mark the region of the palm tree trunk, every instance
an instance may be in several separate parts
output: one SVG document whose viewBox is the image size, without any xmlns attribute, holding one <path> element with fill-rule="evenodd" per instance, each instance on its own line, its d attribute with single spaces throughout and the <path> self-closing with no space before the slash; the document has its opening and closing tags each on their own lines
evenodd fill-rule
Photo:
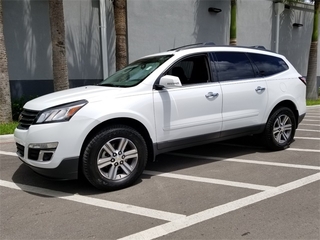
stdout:
<svg viewBox="0 0 320 240">
<path fill-rule="evenodd" d="M 316 0 L 314 4 L 314 17 L 313 30 L 311 43 L 310 47 L 308 64 L 307 77 L 307 99 L 315 100 L 318 99 L 317 78 L 317 64 L 318 42 L 318 28 L 319 16 L 320 4 L 320 0 Z"/>
<path fill-rule="evenodd" d="M 49 11 L 51 31 L 52 49 L 53 78 L 54 87 L 54 91 L 57 91 L 70 88 L 69 87 L 68 74 L 68 70 L 66 57 L 65 36 L 65 27 L 63 5 L 63 0 L 49 0 Z"/>
<path fill-rule="evenodd" d="M 115 0 L 114 3 L 114 16 L 115 20 L 116 42 L 116 70 L 119 70 L 123 68 L 127 65 L 128 61 L 127 56 L 127 1 L 125 0 Z"/>
<path fill-rule="evenodd" d="M 3 28 L 3 19 L 2 4 L 2 0 L 0 0 L 0 110 L 0 122 L 8 122 L 12 121 L 12 116 L 11 99 L 10 88 L 8 70 L 8 66 L 7 57 L 4 39 Z"/>
<path fill-rule="evenodd" d="M 237 12 L 237 1 L 235 0 L 231 0 L 231 10 L 230 27 L 230 45 L 237 45 L 237 38 L 236 34 L 237 26 L 236 20 Z"/>
</svg>

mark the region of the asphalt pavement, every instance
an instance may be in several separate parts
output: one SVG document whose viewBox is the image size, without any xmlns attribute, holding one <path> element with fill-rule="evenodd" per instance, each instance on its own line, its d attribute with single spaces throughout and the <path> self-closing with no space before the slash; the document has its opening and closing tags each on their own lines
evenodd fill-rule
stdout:
<svg viewBox="0 0 320 240">
<path fill-rule="evenodd" d="M 154 163 L 149 163 L 142 177 L 135 185 L 122 190 L 111 192 L 101 192 L 84 181 L 54 181 L 39 176 L 20 162 L 15 153 L 16 150 L 12 135 L 0 136 L 0 239 L 182 239 L 307 239 L 320 240 L 320 106 L 307 108 L 307 115 L 297 130 L 295 140 L 287 150 L 272 152 L 265 149 L 258 137 L 248 137 L 190 148 L 159 155 Z"/>
</svg>

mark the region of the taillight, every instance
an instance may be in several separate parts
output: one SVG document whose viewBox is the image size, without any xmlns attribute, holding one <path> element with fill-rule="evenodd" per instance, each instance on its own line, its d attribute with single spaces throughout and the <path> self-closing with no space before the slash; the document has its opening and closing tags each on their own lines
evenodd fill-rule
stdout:
<svg viewBox="0 0 320 240">
<path fill-rule="evenodd" d="M 299 78 L 306 86 L 306 78 L 302 77 L 299 77 Z"/>
</svg>

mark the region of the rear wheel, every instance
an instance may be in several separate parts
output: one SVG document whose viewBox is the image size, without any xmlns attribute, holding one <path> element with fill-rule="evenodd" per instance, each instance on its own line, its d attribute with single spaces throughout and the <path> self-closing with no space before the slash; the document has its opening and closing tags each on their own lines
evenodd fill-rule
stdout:
<svg viewBox="0 0 320 240">
<path fill-rule="evenodd" d="M 126 187 L 133 184 L 137 180 L 144 170 L 148 156 L 147 147 L 144 139 L 137 131 L 130 127 L 122 125 L 116 125 L 100 132 L 94 137 L 91 140 L 86 147 L 83 156 L 83 170 L 84 174 L 91 184 L 100 189 L 105 190 L 114 190 Z"/>
<path fill-rule="evenodd" d="M 266 144 L 269 149 L 276 150 L 282 150 L 289 147 L 294 138 L 296 127 L 296 120 L 292 111 L 289 108 L 283 107 L 272 113 L 270 117 L 267 122 L 264 134 Z"/>
</svg>

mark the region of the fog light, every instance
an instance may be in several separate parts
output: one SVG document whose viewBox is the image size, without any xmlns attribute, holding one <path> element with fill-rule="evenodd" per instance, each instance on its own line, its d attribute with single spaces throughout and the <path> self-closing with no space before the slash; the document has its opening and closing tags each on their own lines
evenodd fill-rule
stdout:
<svg viewBox="0 0 320 240">
<path fill-rule="evenodd" d="M 43 158 L 42 159 L 43 161 L 47 161 L 51 160 L 51 158 L 53 154 L 52 152 L 47 152 L 43 154 Z"/>
<path fill-rule="evenodd" d="M 52 158 L 54 153 L 57 148 L 58 144 L 58 142 L 52 142 L 50 143 L 32 143 L 28 145 L 28 159 L 36 161 L 50 161 Z"/>
</svg>

